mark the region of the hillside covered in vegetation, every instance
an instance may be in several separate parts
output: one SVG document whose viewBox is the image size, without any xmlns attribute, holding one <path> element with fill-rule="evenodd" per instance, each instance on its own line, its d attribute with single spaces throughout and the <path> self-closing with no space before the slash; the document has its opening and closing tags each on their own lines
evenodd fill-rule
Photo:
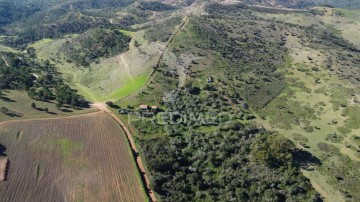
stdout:
<svg viewBox="0 0 360 202">
<path fill-rule="evenodd" d="M 310 177 L 312 184 L 319 183 L 327 189 L 323 197 L 331 202 L 330 196 L 340 200 L 358 201 L 359 197 L 357 188 L 359 172 L 356 168 L 359 164 L 358 143 L 352 144 L 353 138 L 357 139 L 358 126 L 355 126 L 359 119 L 350 112 L 359 108 L 352 100 L 358 97 L 359 73 L 356 63 L 360 55 L 357 41 L 345 38 L 326 24 L 306 25 L 281 21 L 279 16 L 293 15 L 307 16 L 311 19 L 323 19 L 335 11 L 339 19 L 343 18 L 341 12 L 331 8 L 317 8 L 304 13 L 285 10 L 283 14 L 274 8 L 274 13 L 266 14 L 263 9 L 259 9 L 242 4 L 233 5 L 211 4 L 206 7 L 207 16 L 191 16 L 173 40 L 161 59 L 152 82 L 136 96 L 128 99 L 140 103 L 155 103 L 166 111 L 154 118 L 135 119 L 131 122 L 139 132 L 138 140 L 152 176 L 154 189 L 164 201 L 183 200 L 237 201 L 252 200 L 258 201 L 274 199 L 279 200 L 312 201 L 324 200 L 308 185 L 309 181 L 304 176 Z M 121 108 L 130 101 L 120 101 Z M 159 96 L 156 100 L 153 95 Z"/>
<path fill-rule="evenodd" d="M 171 0 L 147 1 L 130 0 L 122 1 L 51 0 L 45 1 L 0 1 L 0 67 L 0 121 L 24 118 L 53 118 L 87 113 L 91 102 L 92 109 L 102 116 L 116 120 L 120 130 L 124 130 L 128 142 L 124 141 L 138 172 L 144 191 L 151 201 L 211 201 L 360 201 L 360 71 L 359 67 L 360 55 L 360 5 L 358 1 L 308 0 L 247 0 L 243 1 Z M 24 133 L 13 130 L 14 138 L 20 140 Z M 85 114 L 80 124 L 90 125 Z M 101 143 L 103 128 L 97 137 L 96 143 Z M 112 158 L 119 163 L 117 158 L 110 152 Z M 123 179 L 114 178 L 119 184 Z"/>
<path fill-rule="evenodd" d="M 128 50 L 130 38 L 117 30 L 112 31 L 108 30 L 100 29 L 96 29 L 94 30 L 90 30 L 72 39 L 65 42 L 60 52 L 64 53 L 70 63 L 73 62 L 79 66 L 89 66 L 89 64 L 103 57 L 110 57 Z"/>
</svg>

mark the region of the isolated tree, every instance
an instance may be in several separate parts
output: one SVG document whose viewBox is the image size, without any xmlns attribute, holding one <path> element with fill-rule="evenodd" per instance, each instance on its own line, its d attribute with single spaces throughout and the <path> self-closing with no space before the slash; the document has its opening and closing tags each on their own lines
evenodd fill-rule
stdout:
<svg viewBox="0 0 360 202">
<path fill-rule="evenodd" d="M 77 97 L 75 96 L 74 95 L 71 99 L 71 100 L 70 104 L 73 108 L 77 106 L 79 102 Z"/>
<path fill-rule="evenodd" d="M 114 103 L 110 101 L 107 101 L 106 104 L 107 105 L 110 107 L 113 107 L 114 105 Z"/>
<path fill-rule="evenodd" d="M 274 135 L 267 136 L 263 135 L 256 138 L 252 145 L 252 156 L 257 160 L 265 163 L 269 166 L 274 167 L 278 167 L 283 165 L 289 162 L 292 162 L 292 152 L 295 147 L 293 143 L 287 139 L 280 135 L 278 135 L 274 134 Z"/>
<path fill-rule="evenodd" d="M 134 46 L 137 47 L 141 46 L 140 45 L 138 41 L 136 39 L 134 42 Z"/>
<path fill-rule="evenodd" d="M 44 109 L 47 114 L 49 110 L 47 109 L 49 108 L 44 108 Z"/>
<path fill-rule="evenodd" d="M 62 104 L 58 102 L 57 104 L 56 102 L 56 107 L 59 111 L 61 109 L 62 105 Z"/>
<path fill-rule="evenodd" d="M 31 103 L 31 107 L 34 109 L 36 109 L 36 104 L 35 103 Z"/>
<path fill-rule="evenodd" d="M 33 64 L 36 57 L 36 53 L 35 48 L 31 47 L 30 47 L 28 48 L 27 49 L 27 53 L 29 54 L 30 58 L 34 59 L 33 60 Z"/>
<path fill-rule="evenodd" d="M 28 93 L 29 97 L 34 98 L 37 96 L 37 93 L 35 88 L 33 87 L 31 87 L 27 93 Z"/>
</svg>

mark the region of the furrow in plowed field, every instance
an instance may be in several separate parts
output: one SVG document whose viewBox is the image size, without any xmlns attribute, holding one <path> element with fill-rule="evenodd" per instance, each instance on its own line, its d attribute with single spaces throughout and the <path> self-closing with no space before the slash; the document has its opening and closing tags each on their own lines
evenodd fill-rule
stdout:
<svg viewBox="0 0 360 202">
<path fill-rule="evenodd" d="M 66 118 L 13 122 L 5 123 L 0 126 L 0 141 L 6 148 L 6 152 L 10 161 L 9 171 L 6 182 L 0 182 L 0 201 L 110 201 L 134 201 L 139 202 L 147 200 L 140 177 L 131 153 L 124 131 L 110 116 L 101 112 L 81 116 Z"/>
</svg>

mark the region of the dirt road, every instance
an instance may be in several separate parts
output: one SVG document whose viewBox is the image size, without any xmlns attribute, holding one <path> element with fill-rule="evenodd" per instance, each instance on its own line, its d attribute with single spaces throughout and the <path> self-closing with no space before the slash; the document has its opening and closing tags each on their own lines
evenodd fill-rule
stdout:
<svg viewBox="0 0 360 202">
<path fill-rule="evenodd" d="M 2 55 L 2 59 L 5 63 L 8 68 L 9 66 L 9 65 L 5 57 L 3 56 Z"/>
<path fill-rule="evenodd" d="M 132 82 L 133 84 L 134 82 L 134 80 L 130 72 L 130 68 L 126 60 L 124 58 L 122 53 L 120 56 L 120 60 L 123 65 L 124 68 L 128 77 Z"/>
<path fill-rule="evenodd" d="M 119 119 L 112 111 L 108 109 L 105 103 L 95 103 L 91 105 L 101 111 L 105 112 L 111 116 L 114 120 L 118 122 L 125 132 L 131 148 L 134 154 L 134 159 L 135 157 L 136 164 L 140 172 L 141 177 L 145 184 L 147 194 L 149 195 L 151 202 L 155 202 L 157 201 L 155 195 L 153 191 L 150 187 L 150 181 L 146 173 L 144 165 L 139 155 L 139 153 L 133 138 L 130 131 L 124 123 L 124 122 Z"/>
</svg>

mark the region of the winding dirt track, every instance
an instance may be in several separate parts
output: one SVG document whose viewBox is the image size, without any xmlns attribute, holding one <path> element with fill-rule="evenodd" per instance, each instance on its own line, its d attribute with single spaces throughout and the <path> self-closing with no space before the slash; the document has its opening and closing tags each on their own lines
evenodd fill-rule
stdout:
<svg viewBox="0 0 360 202">
<path fill-rule="evenodd" d="M 5 57 L 3 56 L 2 55 L 2 59 L 5 63 L 8 68 L 9 66 L 9 65 Z"/>
<path fill-rule="evenodd" d="M 124 58 L 122 53 L 120 56 L 120 60 L 122 63 L 128 77 L 132 82 L 133 84 L 134 82 L 134 80 L 130 72 L 130 68 L 126 60 Z"/>
</svg>

